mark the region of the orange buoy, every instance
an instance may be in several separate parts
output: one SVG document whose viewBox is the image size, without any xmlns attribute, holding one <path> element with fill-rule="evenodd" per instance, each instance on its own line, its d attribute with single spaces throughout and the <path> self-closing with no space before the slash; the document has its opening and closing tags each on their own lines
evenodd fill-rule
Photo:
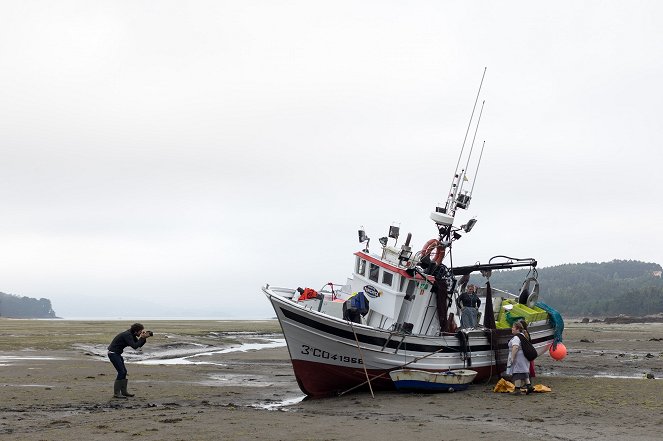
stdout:
<svg viewBox="0 0 663 441">
<path fill-rule="evenodd" d="M 554 344 L 550 346 L 550 351 L 549 349 L 550 356 L 554 359 L 559 361 L 566 357 L 567 353 L 567 350 L 564 344 L 560 343 L 555 344 L 557 345 Z"/>
</svg>

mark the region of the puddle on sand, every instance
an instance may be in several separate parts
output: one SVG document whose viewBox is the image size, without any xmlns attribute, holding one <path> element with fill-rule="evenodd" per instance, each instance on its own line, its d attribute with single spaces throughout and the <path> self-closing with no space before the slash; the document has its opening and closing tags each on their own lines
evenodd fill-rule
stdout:
<svg viewBox="0 0 663 441">
<path fill-rule="evenodd" d="M 280 401 L 276 401 L 267 403 L 257 403 L 250 406 L 251 407 L 259 409 L 272 410 L 288 410 L 283 408 L 291 405 L 300 403 L 306 399 L 306 395 Z"/>
<path fill-rule="evenodd" d="M 66 358 L 58 357 L 29 356 L 0 356 L 0 365 L 4 366 L 8 366 L 14 364 L 17 362 L 45 361 L 57 361 L 66 360 Z"/>
<path fill-rule="evenodd" d="M 226 374 L 215 374 L 208 377 L 209 379 L 198 382 L 198 384 L 209 386 L 224 386 L 261 387 L 269 387 L 273 386 L 275 382 L 273 378 L 269 377 L 244 374 L 224 373 Z"/>
<path fill-rule="evenodd" d="M 548 371 L 546 372 L 537 372 L 537 376 L 546 377 L 587 378 L 587 377 L 594 378 L 626 379 L 645 379 L 649 380 L 654 379 L 660 379 L 657 374 L 648 373 L 655 376 L 655 378 L 648 378 L 646 373 L 641 372 L 628 374 L 620 374 L 612 372 L 583 373 L 577 372 L 568 372 Z"/>
<path fill-rule="evenodd" d="M 594 378 L 601 378 L 622 379 L 644 379 L 648 380 L 657 379 L 655 378 L 651 378 L 651 379 L 646 377 L 646 374 L 634 375 L 622 375 L 608 374 L 600 373 L 592 376 Z"/>
<path fill-rule="evenodd" d="M 134 362 L 137 364 L 152 365 L 171 365 L 194 364 L 209 364 L 223 366 L 225 365 L 222 363 L 204 360 L 195 361 L 191 359 L 212 356 L 236 352 L 244 352 L 252 350 L 258 350 L 282 347 L 286 346 L 285 339 L 276 339 L 266 343 L 245 343 L 239 346 L 189 355 L 181 357 L 164 359 L 151 359 L 138 361 Z"/>
</svg>

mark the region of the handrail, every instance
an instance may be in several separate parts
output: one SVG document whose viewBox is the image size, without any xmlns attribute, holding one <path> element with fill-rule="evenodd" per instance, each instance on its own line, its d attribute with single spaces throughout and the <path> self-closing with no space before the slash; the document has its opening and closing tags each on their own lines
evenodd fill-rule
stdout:
<svg viewBox="0 0 663 441">
<path fill-rule="evenodd" d="M 499 289 L 500 288 L 495 288 L 491 286 L 491 289 L 494 291 L 496 291 L 507 295 L 512 297 L 516 298 L 520 297 L 516 294 L 513 294 L 507 291 Z"/>
</svg>

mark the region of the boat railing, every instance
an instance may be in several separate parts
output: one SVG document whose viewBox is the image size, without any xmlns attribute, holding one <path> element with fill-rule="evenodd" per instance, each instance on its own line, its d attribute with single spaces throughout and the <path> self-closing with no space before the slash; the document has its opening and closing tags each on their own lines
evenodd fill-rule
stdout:
<svg viewBox="0 0 663 441">
<path fill-rule="evenodd" d="M 268 289 L 277 294 L 279 294 L 284 297 L 293 298 L 297 292 L 296 289 L 294 291 L 292 288 L 278 287 L 268 285 L 264 288 Z"/>
<path fill-rule="evenodd" d="M 518 299 L 516 298 L 520 297 L 516 294 L 511 293 L 507 291 L 496 288 L 492 288 L 491 286 L 491 290 L 495 292 L 500 292 L 498 293 L 504 294 L 510 297 Z"/>
<path fill-rule="evenodd" d="M 331 300 L 333 300 L 339 297 L 339 293 L 343 292 L 343 288 L 347 285 L 329 282 L 321 287 L 318 292 L 323 294 Z"/>
<path fill-rule="evenodd" d="M 319 294 L 317 310 L 318 312 L 322 311 L 323 304 L 325 300 L 333 300 L 337 297 L 337 293 L 341 291 L 341 289 L 344 285 L 328 283 L 316 292 Z M 281 287 L 275 287 L 266 285 L 265 289 L 269 289 L 276 294 L 289 299 L 297 303 L 300 294 L 297 289 Z M 338 290 L 329 288 L 326 288 L 331 285 L 334 288 L 338 287 Z M 313 309 L 309 304 L 308 308 Z"/>
</svg>

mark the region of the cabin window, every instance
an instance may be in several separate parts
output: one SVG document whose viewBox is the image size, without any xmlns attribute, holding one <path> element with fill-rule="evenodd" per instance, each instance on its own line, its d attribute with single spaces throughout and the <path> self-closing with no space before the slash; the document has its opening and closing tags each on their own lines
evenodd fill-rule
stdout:
<svg viewBox="0 0 663 441">
<path fill-rule="evenodd" d="M 412 295 L 414 292 L 416 285 L 416 281 L 412 279 L 409 279 L 403 276 L 400 280 L 400 284 L 399 291 L 401 292 L 406 291 L 404 292 L 408 295 Z M 407 288 L 404 287 L 407 282 Z"/>
<path fill-rule="evenodd" d="M 375 282 L 378 282 L 379 278 L 379 271 L 380 267 L 379 266 L 372 263 L 371 262 L 369 269 L 369 279 Z"/>
<path fill-rule="evenodd" d="M 385 271 L 383 271 L 382 279 L 382 283 L 386 285 L 391 286 L 393 281 L 393 274 L 389 272 Z"/>
<path fill-rule="evenodd" d="M 415 281 L 410 279 L 407 286 L 406 293 L 406 298 L 410 299 L 413 295 L 415 290 L 416 284 L 416 282 Z"/>
<path fill-rule="evenodd" d="M 357 261 L 357 266 L 356 270 L 357 274 L 362 275 L 362 276 L 365 275 L 366 267 L 366 261 L 358 258 Z"/>
</svg>

